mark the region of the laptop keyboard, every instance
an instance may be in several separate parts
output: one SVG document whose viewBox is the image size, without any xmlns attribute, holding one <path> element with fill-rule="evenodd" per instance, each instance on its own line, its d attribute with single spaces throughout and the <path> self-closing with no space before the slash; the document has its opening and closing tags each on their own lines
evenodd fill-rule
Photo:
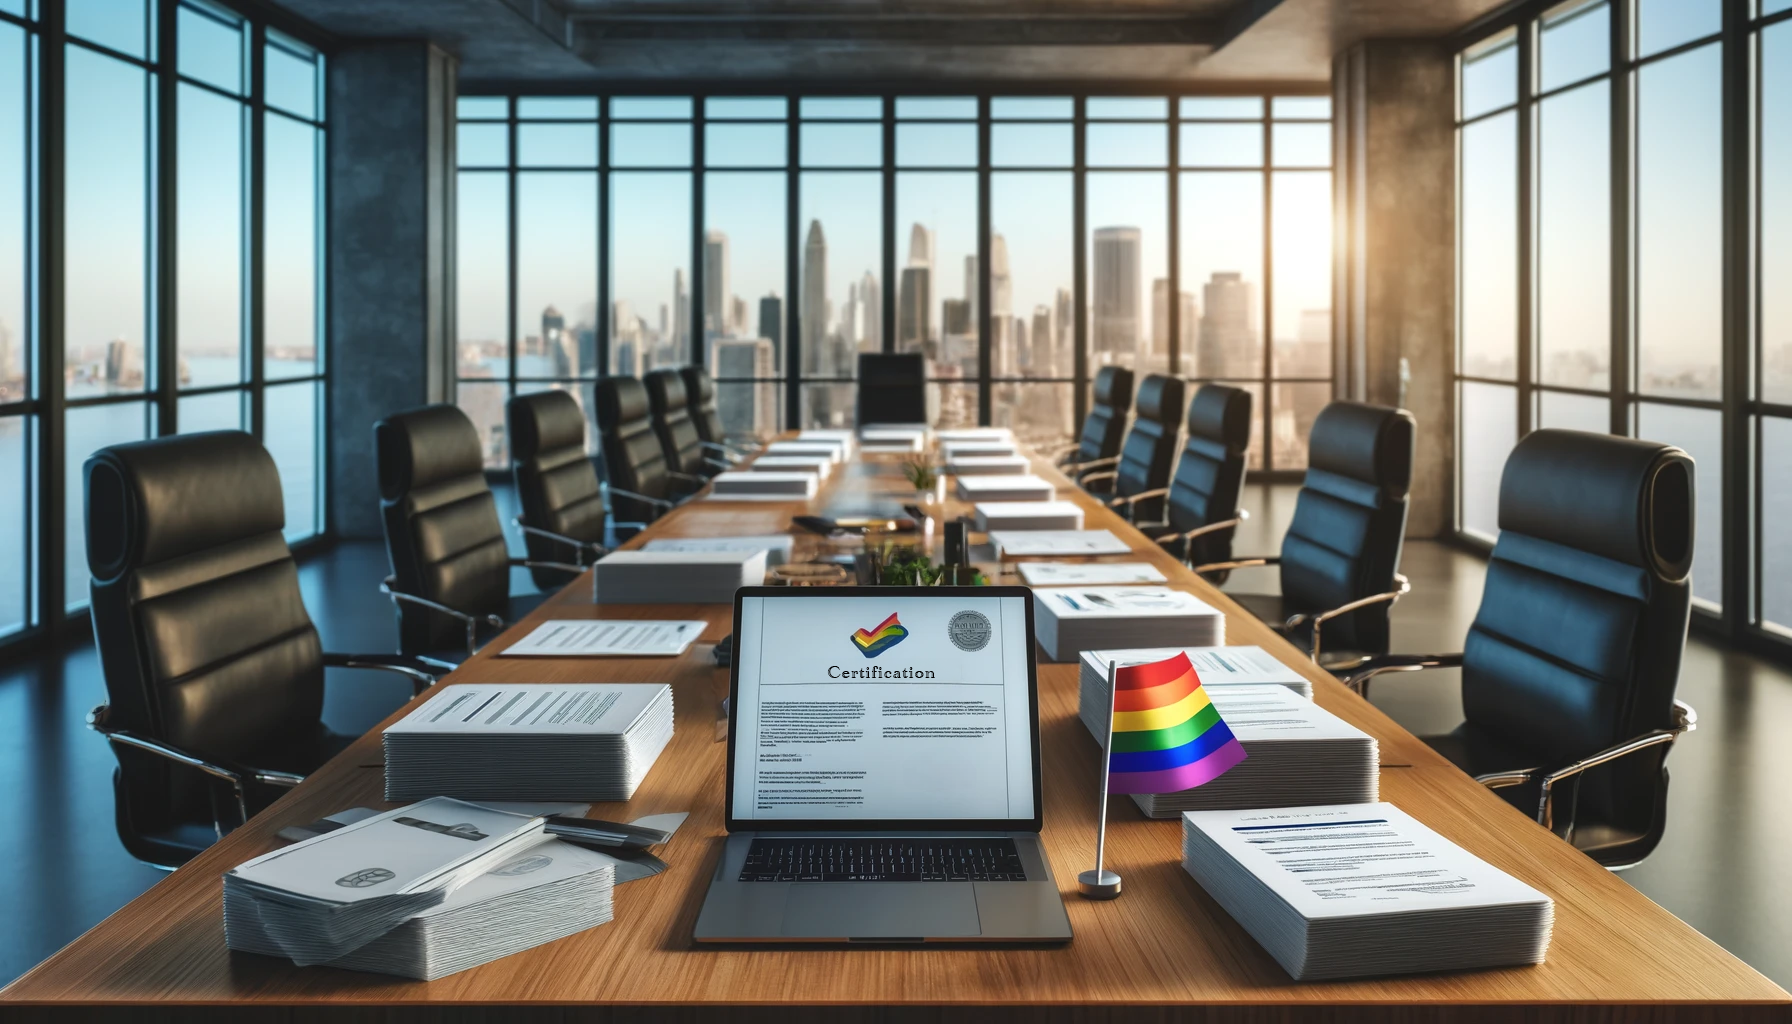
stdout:
<svg viewBox="0 0 1792 1024">
<path fill-rule="evenodd" d="M 1026 881 L 1026 875 L 1012 838 L 924 839 L 779 839 L 753 839 L 739 881 L 760 881 Z"/>
</svg>

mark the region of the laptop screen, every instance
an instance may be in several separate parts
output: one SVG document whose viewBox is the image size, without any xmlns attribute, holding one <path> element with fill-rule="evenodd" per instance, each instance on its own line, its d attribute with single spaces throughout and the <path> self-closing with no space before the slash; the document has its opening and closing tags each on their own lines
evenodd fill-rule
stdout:
<svg viewBox="0 0 1792 1024">
<path fill-rule="evenodd" d="M 737 597 L 732 730 L 730 736 L 730 827 L 859 825 L 865 827 L 936 823 L 941 827 L 983 827 L 1036 820 L 1036 718 L 1028 598 L 1021 588 L 943 588 L 855 588 L 770 591 L 749 588 Z"/>
</svg>

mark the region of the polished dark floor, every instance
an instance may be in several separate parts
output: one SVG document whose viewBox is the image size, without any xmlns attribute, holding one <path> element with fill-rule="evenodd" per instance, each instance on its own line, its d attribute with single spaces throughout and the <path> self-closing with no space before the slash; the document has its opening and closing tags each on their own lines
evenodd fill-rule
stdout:
<svg viewBox="0 0 1792 1024">
<path fill-rule="evenodd" d="M 1783 986 L 1792 984 L 1792 885 L 1784 873 L 1792 855 L 1792 786 L 1792 748 L 1779 733 L 1792 722 L 1792 672 L 1694 640 L 1688 647 L 1679 692 L 1700 713 L 1700 729 L 1679 742 L 1669 762 L 1673 775 L 1668 836 L 1651 858 L 1622 877 Z M 88 647 L 0 667 L 0 792 L 14 794 L 8 827 L 0 835 L 0 918 L 13 924 L 0 932 L 0 984 L 10 980 L 155 883 L 162 875 L 126 856 L 113 832 L 111 778 L 114 762 L 103 741 L 82 726 L 84 715 L 105 696 L 93 650 Z M 376 584 L 387 569 L 383 550 L 376 544 L 345 543 L 305 560 L 301 584 L 328 651 L 389 651 L 395 635 L 390 611 Z M 1394 612 L 1394 646 L 1403 651 L 1456 651 L 1479 602 L 1483 560 L 1441 543 L 1409 542 L 1402 566 L 1416 589 Z M 1377 681 L 1374 702 L 1421 736 L 1450 730 L 1460 718 L 1456 673 L 1439 671 Z M 331 675 L 325 717 L 335 730 L 363 732 L 406 697 L 407 686 L 381 674 L 339 672 Z M 1293 487 L 1250 487 L 1245 500 L 1256 516 L 1235 545 L 1239 555 L 1273 553 L 1294 507 Z M 1245 570 L 1226 587 L 1241 592 L 1275 587 L 1273 571 Z"/>
</svg>

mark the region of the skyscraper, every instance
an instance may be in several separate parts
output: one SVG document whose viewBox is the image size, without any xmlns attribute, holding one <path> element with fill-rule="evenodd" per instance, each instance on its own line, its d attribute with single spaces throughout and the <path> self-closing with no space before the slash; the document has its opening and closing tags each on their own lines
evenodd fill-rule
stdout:
<svg viewBox="0 0 1792 1024">
<path fill-rule="evenodd" d="M 899 292 L 896 322 L 896 349 L 905 352 L 925 350 L 927 342 L 933 337 L 931 315 L 931 271 L 928 267 L 911 265 L 902 269 L 899 281 Z"/>
<path fill-rule="evenodd" d="M 991 374 L 998 377 L 1015 376 L 1018 370 L 1020 342 L 1015 333 L 1018 322 L 1012 317 L 1012 282 L 1005 238 L 999 234 L 991 234 L 989 241 L 990 332 Z"/>
<path fill-rule="evenodd" d="M 1101 227 L 1094 232 L 1092 304 L 1093 335 L 1090 346 L 1097 364 L 1110 364 L 1130 356 L 1137 346 L 1140 337 L 1141 271 L 1141 233 L 1139 227 Z"/>
<path fill-rule="evenodd" d="M 1029 375 L 1037 377 L 1052 377 L 1057 375 L 1054 348 L 1056 337 L 1052 306 L 1038 305 L 1034 308 L 1029 336 L 1031 350 L 1027 368 Z"/>
<path fill-rule="evenodd" d="M 868 269 L 860 279 L 858 291 L 863 321 L 863 336 L 860 341 L 861 351 L 877 351 L 881 349 L 882 324 L 881 311 L 881 289 L 876 275 Z"/>
<path fill-rule="evenodd" d="M 965 257 L 964 275 L 965 281 L 965 298 L 969 305 L 969 315 L 974 323 L 978 317 L 979 283 L 979 257 L 975 252 Z"/>
<path fill-rule="evenodd" d="M 731 321 L 729 269 L 730 257 L 728 234 L 718 230 L 711 230 L 705 233 L 703 268 L 704 272 L 703 321 L 706 338 L 731 333 L 736 325 Z"/>
<path fill-rule="evenodd" d="M 1205 312 L 1200 318 L 1194 375 L 1206 377 L 1258 377 L 1262 371 L 1262 357 L 1252 325 L 1255 302 L 1255 288 L 1245 282 L 1239 272 L 1215 272 L 1203 288 L 1202 305 Z"/>
<path fill-rule="evenodd" d="M 777 430 L 777 385 L 770 379 L 778 375 L 773 343 L 767 338 L 721 338 L 715 342 L 715 375 L 725 382 L 718 387 L 717 412 L 726 436 L 758 439 L 768 437 Z"/>
<path fill-rule="evenodd" d="M 828 331 L 827 268 L 827 243 L 819 220 L 812 220 L 805 243 L 800 302 L 800 340 L 804 357 L 804 369 L 807 374 L 832 375 L 836 368 L 830 365 L 823 343 Z"/>
<path fill-rule="evenodd" d="M 1160 366 L 1167 367 L 1170 347 L 1170 305 L 1169 300 L 1170 284 L 1167 278 L 1154 279 L 1152 293 L 1152 319 L 1149 352 L 1140 351 L 1141 363 L 1147 354 L 1155 358 Z M 1180 291 L 1178 298 L 1179 304 L 1177 333 L 1180 359 L 1192 361 L 1195 357 L 1195 339 L 1198 333 L 1197 308 L 1192 292 Z"/>
<path fill-rule="evenodd" d="M 662 339 L 662 343 L 675 348 L 680 354 L 689 351 L 690 329 L 690 297 L 686 280 L 682 268 L 676 268 L 674 276 L 673 328 L 670 337 Z"/>
<path fill-rule="evenodd" d="M 772 342 L 774 353 L 781 354 L 783 350 L 784 320 L 782 301 L 776 293 L 770 293 L 759 300 L 758 335 Z"/>
<path fill-rule="evenodd" d="M 1054 302 L 1054 324 L 1056 334 L 1052 341 L 1052 361 L 1058 372 L 1068 376 L 1073 365 L 1073 352 L 1075 324 L 1074 300 L 1069 289 L 1059 288 L 1056 292 Z"/>
<path fill-rule="evenodd" d="M 565 319 L 555 306 L 550 305 L 542 312 L 540 337 L 543 352 L 550 360 L 556 376 L 564 377 L 576 375 L 577 352 L 565 330 Z"/>
</svg>

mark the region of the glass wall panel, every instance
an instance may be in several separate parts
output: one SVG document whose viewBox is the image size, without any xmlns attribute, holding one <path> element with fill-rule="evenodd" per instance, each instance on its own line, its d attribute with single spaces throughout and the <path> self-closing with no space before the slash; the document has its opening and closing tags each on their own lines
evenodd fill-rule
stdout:
<svg viewBox="0 0 1792 1024">
<path fill-rule="evenodd" d="M 784 97 L 710 97 L 705 100 L 705 115 L 708 120 L 746 119 L 783 119 L 789 114 L 789 103 Z"/>
<path fill-rule="evenodd" d="M 1471 48 L 1461 56 L 1459 99 L 1459 116 L 1465 121 L 1516 102 L 1518 97 L 1518 52 L 1516 32 L 1509 30 Z"/>
<path fill-rule="evenodd" d="M 1498 501 L 1499 485 L 1506 458 L 1517 441 L 1517 396 L 1513 387 L 1466 381 L 1461 383 L 1458 420 L 1459 454 L 1459 526 L 1463 531 L 1491 539 L 1498 535 Z"/>
<path fill-rule="evenodd" d="M 787 311 L 785 303 L 787 188 L 784 172 L 711 172 L 705 176 L 704 298 L 702 316 L 705 329 L 707 366 L 718 381 L 736 380 L 774 381 L 784 376 Z M 784 388 L 776 383 L 718 384 L 717 409 L 728 435 L 742 441 L 757 441 L 782 430 Z"/>
<path fill-rule="evenodd" d="M 137 67 L 72 44 L 66 47 L 65 136 L 64 301 L 67 389 L 68 397 L 142 391 L 148 382 L 149 198 L 150 148 L 145 111 L 152 77 Z"/>
<path fill-rule="evenodd" d="M 851 383 L 804 383 L 801 389 L 801 427 L 805 429 L 818 428 L 836 429 L 856 426 L 856 385 Z"/>
<path fill-rule="evenodd" d="M 682 173 L 616 173 L 611 176 L 610 232 L 611 310 L 610 373 L 638 376 L 662 366 L 679 366 L 690 362 L 692 301 L 690 293 L 691 219 L 691 175 Z"/>
<path fill-rule="evenodd" d="M 1020 120 L 1040 120 L 1069 119 L 1074 116 L 1074 101 L 1069 98 L 1047 97 L 999 97 L 991 99 L 991 116 L 997 119 Z"/>
<path fill-rule="evenodd" d="M 896 127 L 896 160 L 898 165 L 910 167 L 975 167 L 977 163 L 977 126 L 973 124 L 899 123 Z"/>
<path fill-rule="evenodd" d="M 933 382 L 929 384 L 934 410 L 932 425 L 938 430 L 978 426 L 979 407 L 978 386 L 974 383 Z"/>
<path fill-rule="evenodd" d="M 1606 72 L 1610 66 L 1610 6 L 1602 0 L 1569 0 L 1542 15 L 1539 39 L 1539 89 L 1545 92 Z"/>
<path fill-rule="evenodd" d="M 152 58 L 147 41 L 152 26 L 147 0 L 66 0 L 66 27 L 68 34 L 139 59 Z"/>
<path fill-rule="evenodd" d="M 1331 174 L 1324 172 L 1277 172 L 1272 179 L 1272 237 L 1274 296 L 1271 316 L 1275 377 L 1330 377 L 1332 324 L 1331 315 L 1332 228 L 1331 205 Z M 1305 431 L 1300 432 L 1301 455 L 1298 465 L 1305 465 Z M 1289 394 L 1307 394 L 1296 389 Z"/>
<path fill-rule="evenodd" d="M 502 124 L 462 121 L 457 125 L 456 140 L 456 153 L 458 165 L 462 167 L 502 167 L 507 165 L 509 160 L 509 126 Z"/>
<path fill-rule="evenodd" d="M 1168 370 L 1167 318 L 1154 317 L 1156 291 L 1167 287 L 1167 182 L 1164 174 L 1140 172 L 1089 172 L 1085 181 L 1085 204 L 1089 236 L 1088 272 L 1089 362 L 1091 376 L 1102 365 L 1130 366 L 1138 376 Z"/>
<path fill-rule="evenodd" d="M 782 124 L 741 123 L 711 123 L 705 125 L 705 160 L 708 167 L 783 167 L 788 163 L 787 127 Z"/>
<path fill-rule="evenodd" d="M 1075 440 L 1078 425 L 1074 419 L 1074 382 L 1023 382 L 999 382 L 992 385 L 992 425 L 1011 428 L 1018 440 L 1040 452 L 1048 452 L 1065 447 Z"/>
<path fill-rule="evenodd" d="M 279 430 L 270 430 L 264 442 L 280 473 L 285 505 L 285 535 L 291 541 L 322 532 L 319 514 L 319 454 L 318 423 L 319 383 L 309 381 L 268 387 L 265 392 L 265 413 L 268 424 L 279 424 Z"/>
<path fill-rule="evenodd" d="M 245 430 L 246 417 L 244 408 L 245 392 L 237 390 L 223 392 L 182 396 L 178 401 L 178 425 L 180 433 L 185 434 L 221 430 Z"/>
<path fill-rule="evenodd" d="M 508 258 L 509 236 L 508 179 L 503 173 L 461 172 L 457 181 L 456 281 L 457 375 L 462 378 L 508 377 Z"/>
<path fill-rule="evenodd" d="M 784 387 L 779 381 L 717 381 L 717 414 L 728 442 L 755 444 L 770 440 L 783 430 L 782 412 Z"/>
<path fill-rule="evenodd" d="M 567 123 L 543 123 L 539 124 L 519 124 L 517 128 L 517 161 L 519 166 L 540 167 L 592 167 L 598 163 L 598 126 L 594 123 L 581 124 Z"/>
<path fill-rule="evenodd" d="M 618 167 L 670 167 L 689 166 L 692 156 L 692 129 L 688 123 L 617 123 L 611 125 L 611 164 Z"/>
<path fill-rule="evenodd" d="M 1262 124 L 1250 123 L 1186 123 L 1180 126 L 1179 159 L 1183 167 L 1258 167 L 1265 161 L 1265 144 Z M 1283 154 L 1277 145 L 1278 161 Z"/>
<path fill-rule="evenodd" d="M 1074 159 L 1073 127 L 1068 124 L 1036 123 L 995 123 L 991 129 L 991 165 L 998 167 L 1070 167 Z"/>
<path fill-rule="evenodd" d="M 1551 391 L 1540 391 L 1538 397 L 1538 406 L 1536 422 L 1538 427 L 1568 429 L 1607 434 L 1610 429 L 1610 398 Z"/>
<path fill-rule="evenodd" d="M 805 123 L 800 128 L 799 151 L 802 164 L 809 167 L 855 167 L 878 166 L 882 160 L 882 127 L 876 124 Z"/>
<path fill-rule="evenodd" d="M 927 353 L 930 375 L 944 379 L 977 377 L 979 364 L 978 197 L 976 173 L 955 172 L 901 172 L 896 177 L 897 275 L 895 347 L 899 352 L 920 351 Z M 991 238 L 991 285 L 992 353 L 1011 349 L 1014 314 L 1007 242 L 998 233 Z M 1008 375 L 1005 368 L 991 370 L 997 376 Z"/>
<path fill-rule="evenodd" d="M 804 377 L 855 377 L 859 351 L 881 351 L 883 293 L 880 283 L 882 260 L 881 175 L 861 172 L 803 172 L 798 222 L 801 232 L 799 313 Z M 849 424 L 855 393 L 850 389 L 805 390 L 805 415 L 812 426 L 823 423 Z M 837 408 L 826 404 L 838 400 L 846 404 Z"/>
<path fill-rule="evenodd" d="M 1769 401 L 1792 405 L 1792 289 L 1783 285 L 1792 279 L 1792 20 L 1771 26 L 1760 33 L 1759 206 L 1759 269 L 1761 396 Z"/>
<path fill-rule="evenodd" d="M 1329 167 L 1331 163 L 1331 129 L 1329 124 L 1279 123 L 1272 126 L 1271 143 L 1274 164 L 1279 167 L 1301 167 L 1314 168 Z"/>
<path fill-rule="evenodd" d="M 1719 32 L 1722 26 L 1722 0 L 1635 0 L 1637 57 L 1644 57 Z"/>
<path fill-rule="evenodd" d="M 28 203 L 30 105 L 27 78 L 26 33 L 14 24 L 0 24 L 0 405 L 25 399 L 32 345 L 27 330 L 28 263 L 30 258 L 29 208 Z M 0 461 L 0 473 L 10 474 L 10 468 Z M 12 429 L 22 432 L 21 421 L 12 423 Z M 0 613 L 0 631 L 4 630 L 5 615 Z M 0 534 L 0 548 L 9 543 Z M 22 515 L 23 497 L 17 498 Z"/>
<path fill-rule="evenodd" d="M 27 504 L 34 492 L 31 482 L 31 461 L 28 456 L 33 437 L 28 416 L 0 417 L 0 638 L 26 627 L 28 617 L 29 517 Z"/>
<path fill-rule="evenodd" d="M 1167 127 L 1163 124 L 1143 123 L 1113 123 L 1091 122 L 1086 126 L 1086 164 L 1091 167 L 1161 167 L 1167 163 L 1168 145 Z"/>
<path fill-rule="evenodd" d="M 1196 379 L 1261 378 L 1264 372 L 1262 270 L 1263 266 L 1264 176 L 1259 172 L 1201 172 L 1183 172 L 1180 184 L 1180 271 L 1187 303 L 1193 302 L 1194 317 L 1183 316 L 1182 371 Z"/>
<path fill-rule="evenodd" d="M 1723 586 L 1722 540 L 1723 536 L 1723 516 L 1722 425 L 1720 412 L 1716 410 L 1646 403 L 1637 406 L 1637 436 L 1642 439 L 1676 445 L 1684 449 L 1695 461 L 1695 530 L 1692 587 L 1694 597 L 1715 607 L 1721 605 Z"/>
<path fill-rule="evenodd" d="M 177 288 L 177 326 L 180 386 L 203 387 L 240 382 L 248 375 L 244 355 L 245 183 L 245 110 L 242 103 L 185 83 L 178 87 Z"/>
<path fill-rule="evenodd" d="M 1262 97 L 1181 97 L 1178 104 L 1178 113 L 1181 118 L 1207 120 L 1261 120 L 1264 116 L 1265 102 Z"/>
<path fill-rule="evenodd" d="M 592 120 L 598 118 L 598 100 L 594 97 L 565 96 L 525 97 L 517 100 L 516 113 L 519 120 L 543 119 Z M 654 99 L 618 100 L 611 115 L 619 118 L 631 116 L 685 118 L 690 116 L 689 101 L 672 101 L 672 106 L 657 106 L 665 101 Z M 503 117 L 505 112 L 500 105 L 494 116 Z"/>
<path fill-rule="evenodd" d="M 1637 387 L 1644 393 L 1716 399 L 1720 396 L 1723 313 L 1721 47 L 1712 45 L 1644 66 L 1638 73 L 1636 160 L 1636 289 Z"/>
<path fill-rule="evenodd" d="M 264 50 L 264 98 L 268 105 L 299 117 L 314 120 L 321 118 L 318 95 L 320 78 L 317 58 L 309 49 L 295 42 L 287 40 L 277 32 L 268 29 L 268 42 Z M 501 108 L 497 116 L 504 116 Z"/>
<path fill-rule="evenodd" d="M 85 606 L 88 602 L 90 574 L 86 561 L 85 544 L 85 484 L 83 467 L 88 457 L 101 448 L 111 445 L 143 440 L 148 437 L 147 426 L 152 407 L 148 403 L 132 401 L 73 408 L 65 412 L 65 544 L 64 563 L 66 604 L 71 609 Z"/>
<path fill-rule="evenodd" d="M 246 44 L 245 27 L 234 14 L 209 4 L 184 3 L 177 9 L 178 69 L 182 76 L 198 80 L 239 96 L 245 92 Z"/>
<path fill-rule="evenodd" d="M 1007 289 L 1014 325 L 1005 336 L 992 335 L 992 373 L 998 364 L 1006 375 L 1034 378 L 1068 378 L 1074 375 L 1074 289 L 1073 174 L 1059 172 L 998 172 L 991 174 L 990 195 L 991 250 L 995 252 L 994 238 L 1001 238 L 1008 262 Z M 1029 398 L 1030 409 L 1047 420 L 1036 429 L 1054 431 L 1059 420 L 1071 414 L 1071 407 L 1062 410 L 1033 407 L 1075 397 L 1071 390 L 1050 389 L 1039 393 L 1053 398 Z M 1024 425 L 1027 416 L 1014 412 Z"/>
<path fill-rule="evenodd" d="M 1773 511 L 1762 522 L 1759 563 L 1763 620 L 1787 630 L 1792 630 L 1792 529 L 1788 529 L 1781 513 L 1792 506 L 1792 419 L 1766 418 L 1761 421 L 1761 456 L 1760 509 Z M 0 434 L 0 446 L 5 438 Z"/>
<path fill-rule="evenodd" d="M 1274 385 L 1271 422 L 1273 447 L 1272 451 L 1273 465 L 1278 469 L 1301 470 L 1307 466 L 1310 434 L 1313 422 L 1321 411 L 1332 400 L 1330 381 L 1302 383 L 1278 383 Z"/>
<path fill-rule="evenodd" d="M 598 185 L 596 172 L 561 171 L 518 173 L 516 184 L 516 301 L 517 375 L 521 378 L 561 378 L 597 375 L 597 293 Z M 625 235 L 634 247 L 624 258 L 648 258 L 641 239 Z M 686 187 L 682 197 L 688 210 L 688 176 L 675 175 Z M 675 186 L 667 197 L 669 212 L 679 194 Z"/>
<path fill-rule="evenodd" d="M 322 294 L 319 264 L 322 220 L 319 187 L 323 131 L 274 113 L 264 115 L 263 287 L 264 375 L 271 380 L 315 375 L 322 370 L 318 359 Z"/>
<path fill-rule="evenodd" d="M 1506 113 L 1466 126 L 1460 130 L 1459 263 L 1459 339 L 1461 372 L 1474 376 L 1514 379 L 1517 367 L 1518 209 L 1517 114 Z"/>
<path fill-rule="evenodd" d="M 488 470 L 508 468 L 508 449 L 506 431 L 505 407 L 510 391 L 508 383 L 468 381 L 464 379 L 457 384 L 456 404 L 473 422 L 481 442 L 485 466 Z"/>
<path fill-rule="evenodd" d="M 1591 389 L 1608 388 L 1611 347 L 1610 236 L 1610 85 L 1601 80 L 1543 100 L 1538 111 L 1537 244 L 1536 300 L 1538 360 L 1536 376 L 1543 383 Z"/>
</svg>

